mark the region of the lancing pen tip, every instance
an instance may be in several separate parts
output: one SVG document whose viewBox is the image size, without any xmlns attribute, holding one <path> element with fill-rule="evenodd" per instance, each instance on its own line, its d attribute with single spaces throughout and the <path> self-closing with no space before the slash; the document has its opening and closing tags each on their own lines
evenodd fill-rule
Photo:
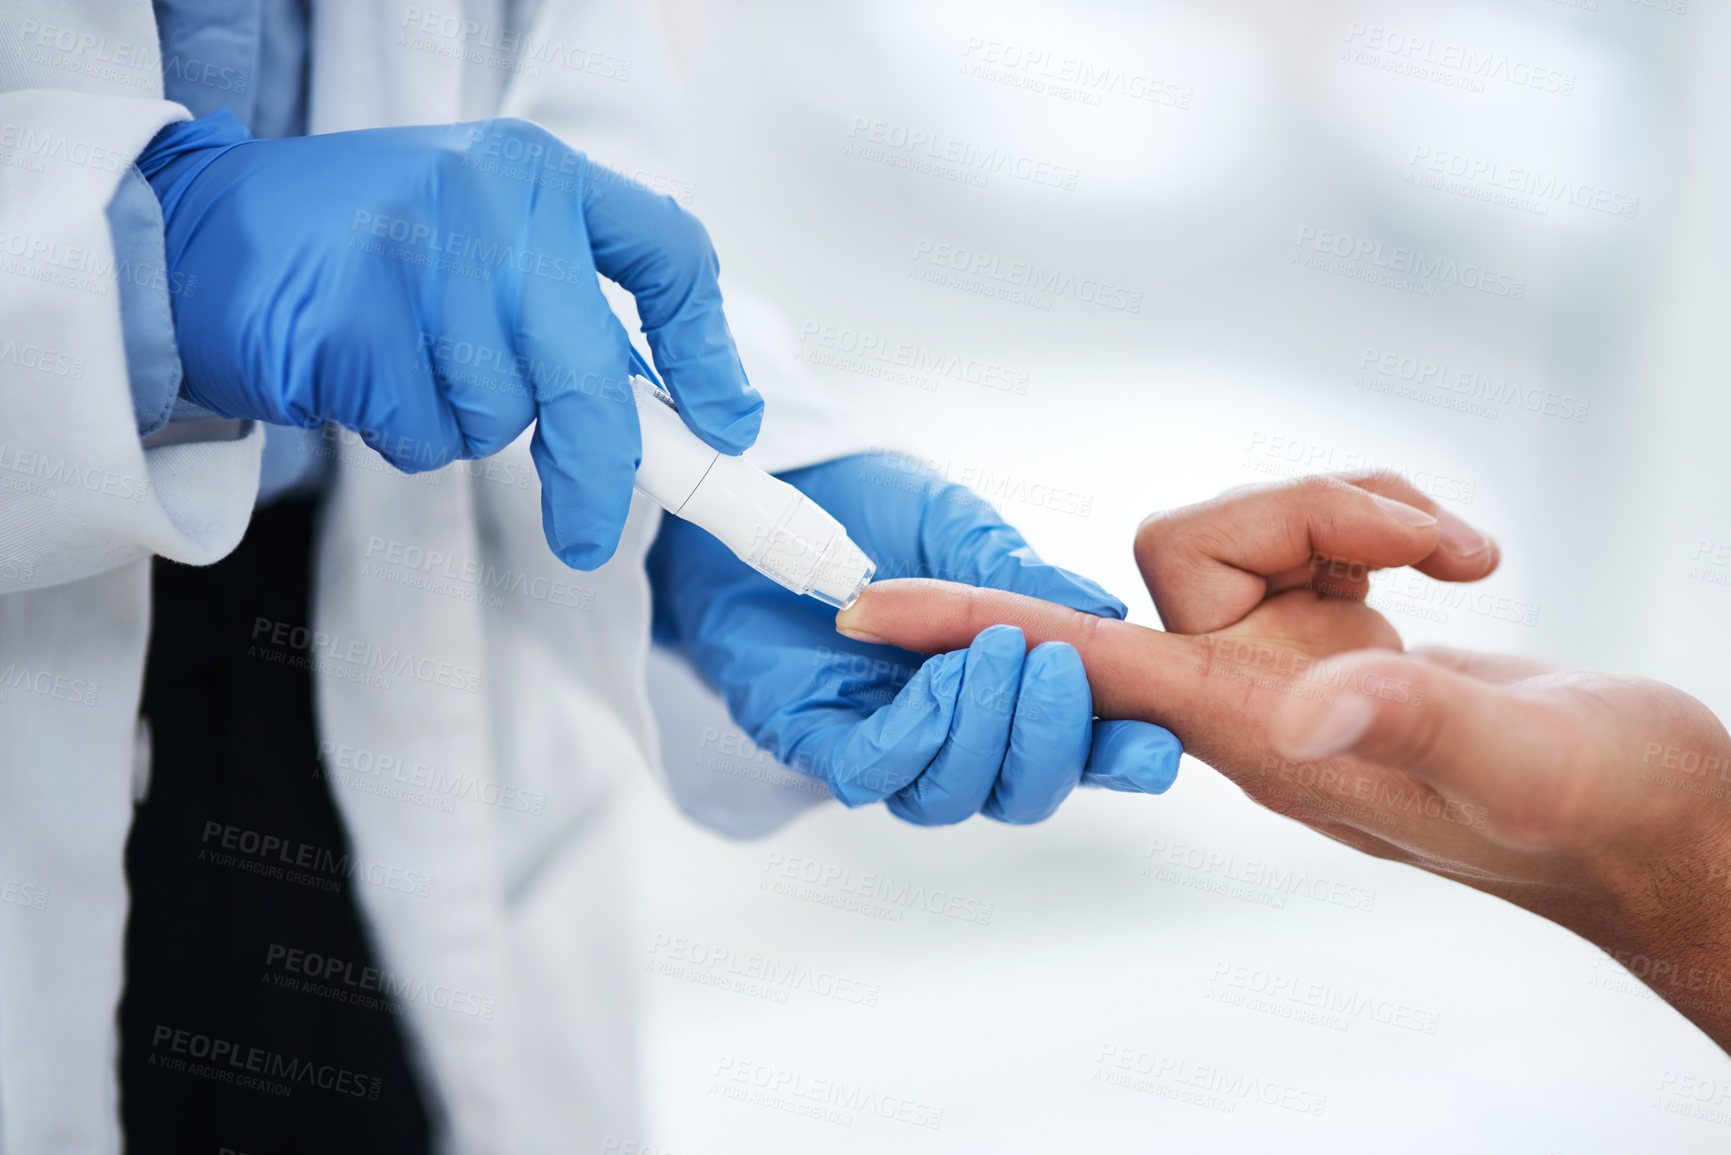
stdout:
<svg viewBox="0 0 1731 1155">
<path fill-rule="evenodd" d="M 650 378 L 639 374 L 632 381 L 642 440 L 642 454 L 635 487 L 671 513 L 710 532 L 748 565 L 793 592 L 814 597 L 839 609 L 853 603 L 875 575 L 875 564 L 849 537 L 840 522 L 790 484 L 777 479 L 740 456 L 724 455 L 695 436 Z M 633 348 L 632 360 L 642 362 Z"/>
</svg>

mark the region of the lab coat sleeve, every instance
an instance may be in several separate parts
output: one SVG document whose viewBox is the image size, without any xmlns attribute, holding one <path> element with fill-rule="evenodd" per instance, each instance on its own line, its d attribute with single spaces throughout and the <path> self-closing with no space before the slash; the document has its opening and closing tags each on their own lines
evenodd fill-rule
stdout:
<svg viewBox="0 0 1731 1155">
<path fill-rule="evenodd" d="M 191 564 L 210 564 L 232 549 L 246 529 L 256 491 L 263 429 L 252 428 L 236 439 L 145 448 L 139 437 L 122 323 L 120 279 L 166 293 L 199 291 L 195 282 L 176 283 L 159 263 L 140 268 L 135 257 L 118 261 L 106 213 L 134 159 L 162 126 L 187 115 L 182 107 L 154 97 L 37 87 L 0 93 L 0 338 L 0 593 L 61 584 L 108 571 L 153 553 Z"/>
</svg>

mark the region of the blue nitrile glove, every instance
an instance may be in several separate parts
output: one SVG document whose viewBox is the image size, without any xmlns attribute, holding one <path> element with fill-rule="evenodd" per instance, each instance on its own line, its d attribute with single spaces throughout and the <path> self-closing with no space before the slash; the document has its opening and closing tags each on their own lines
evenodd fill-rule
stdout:
<svg viewBox="0 0 1731 1155">
<path fill-rule="evenodd" d="M 221 112 L 162 130 L 138 162 L 162 202 L 175 324 L 188 398 L 222 415 L 304 427 L 333 422 L 361 433 L 388 461 L 411 472 L 499 452 L 536 421 L 531 451 L 541 478 L 544 527 L 549 543 L 566 564 L 593 569 L 613 554 L 626 518 L 640 449 L 626 334 L 599 291 L 598 272 L 633 292 L 655 361 L 687 424 L 714 448 L 737 454 L 755 441 L 763 407 L 741 366 L 723 314 L 716 257 L 702 224 L 675 204 L 595 164 L 523 120 L 372 130 L 255 142 L 231 115 Z"/>
<path fill-rule="evenodd" d="M 818 777 L 843 804 L 858 806 L 887 798 L 891 811 L 917 825 L 950 825 L 978 812 L 1009 823 L 1034 823 L 1049 817 L 1078 783 L 1160 794 L 1175 777 L 1182 747 L 1172 733 L 1145 722 L 1093 720 L 1090 689 L 1079 655 L 1068 643 L 1049 642 L 1027 653 L 1020 629 L 1002 625 L 983 631 L 968 649 L 926 658 L 894 647 L 855 642 L 835 632 L 833 608 L 782 589 L 746 566 L 703 530 L 671 516 L 665 519 L 649 558 L 658 641 L 678 647 L 725 697 L 734 718 L 754 740 L 791 768 Z M 928 475 L 913 459 L 879 454 L 851 457 L 781 475 L 833 514 L 878 566 L 877 577 L 935 577 L 1018 592 L 1104 616 L 1123 618 L 1124 606 L 1091 581 L 1040 561 L 1021 537 L 978 494 Z"/>
</svg>

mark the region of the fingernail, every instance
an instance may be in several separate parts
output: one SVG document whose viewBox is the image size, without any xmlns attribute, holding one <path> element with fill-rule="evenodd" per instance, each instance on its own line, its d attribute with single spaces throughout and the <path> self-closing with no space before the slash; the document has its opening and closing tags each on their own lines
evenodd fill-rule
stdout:
<svg viewBox="0 0 1731 1155">
<path fill-rule="evenodd" d="M 1491 543 L 1488 537 L 1454 514 L 1444 510 L 1438 515 L 1441 528 L 1440 544 L 1459 557 L 1464 558 L 1472 557 L 1488 549 Z"/>
<path fill-rule="evenodd" d="M 856 605 L 840 611 L 837 615 L 835 624 L 838 633 L 853 640 L 868 644 L 889 644 L 887 640 L 854 624 L 860 615 Z"/>
<path fill-rule="evenodd" d="M 1426 512 L 1413 506 L 1378 495 L 1372 494 L 1372 500 L 1403 525 L 1411 527 L 1426 527 L 1437 524 L 1437 518 Z"/>
<path fill-rule="evenodd" d="M 1321 708 L 1312 708 L 1287 721 L 1285 737 L 1275 739 L 1287 757 L 1299 761 L 1313 760 L 1334 755 L 1351 746 L 1366 732 L 1375 716 L 1376 706 L 1370 698 L 1355 692 L 1346 692 L 1336 696 L 1332 702 L 1315 704 Z"/>
<path fill-rule="evenodd" d="M 868 632 L 842 628 L 838 626 L 838 632 L 848 638 L 865 644 L 882 645 L 890 644 L 888 640 Z"/>
</svg>

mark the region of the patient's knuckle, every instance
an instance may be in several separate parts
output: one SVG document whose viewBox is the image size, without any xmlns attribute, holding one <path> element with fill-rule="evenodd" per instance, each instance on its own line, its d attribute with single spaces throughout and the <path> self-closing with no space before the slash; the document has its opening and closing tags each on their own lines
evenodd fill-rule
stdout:
<svg viewBox="0 0 1731 1155">
<path fill-rule="evenodd" d="M 1437 503 L 1412 484 L 1404 475 L 1394 469 L 1384 468 L 1365 472 L 1349 480 L 1352 485 L 1364 491 L 1394 499 L 1428 512 L 1436 510 Z"/>
<path fill-rule="evenodd" d="M 1078 611 L 1069 611 L 1071 615 L 1064 639 L 1070 643 L 1086 667 L 1092 654 L 1096 651 L 1102 625 L 1107 619 Z"/>
<path fill-rule="evenodd" d="M 1139 525 L 1133 538 L 1133 556 L 1145 574 L 1159 563 L 1166 551 L 1166 546 L 1174 531 L 1174 522 L 1169 515 L 1162 513 L 1148 515 Z"/>
<path fill-rule="evenodd" d="M 1305 507 L 1330 508 L 1345 495 L 1351 492 L 1351 487 L 1338 478 L 1327 475 L 1309 475 L 1287 483 L 1287 493 Z"/>
<path fill-rule="evenodd" d="M 1354 477 L 1346 479 L 1356 487 L 1378 489 L 1393 489 L 1411 493 L 1414 488 L 1401 472 L 1392 468 L 1384 467 L 1361 472 Z"/>
</svg>

